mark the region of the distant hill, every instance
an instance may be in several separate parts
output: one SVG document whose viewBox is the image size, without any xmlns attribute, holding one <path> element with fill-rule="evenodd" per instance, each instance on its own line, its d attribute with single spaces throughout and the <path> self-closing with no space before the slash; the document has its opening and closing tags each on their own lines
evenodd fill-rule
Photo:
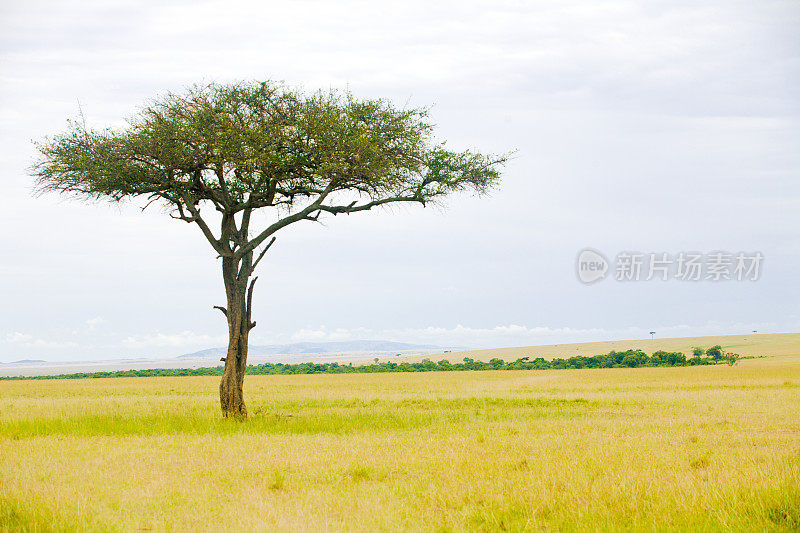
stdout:
<svg viewBox="0 0 800 533">
<path fill-rule="evenodd" d="M 25 359 L 21 360 L 13 361 L 9 363 L 6 364 L 18 364 L 39 363 L 43 363 L 47 362 L 44 360 Z"/>
<path fill-rule="evenodd" d="M 442 350 L 443 346 L 402 343 L 392 341 L 370 340 L 357 340 L 353 341 L 323 342 L 305 342 L 277 345 L 251 345 L 248 350 L 249 355 L 259 356 L 272 355 L 296 355 L 353 352 L 397 352 L 417 350 Z M 217 347 L 178 356 L 178 358 L 218 357 L 226 354 L 227 348 Z"/>
</svg>

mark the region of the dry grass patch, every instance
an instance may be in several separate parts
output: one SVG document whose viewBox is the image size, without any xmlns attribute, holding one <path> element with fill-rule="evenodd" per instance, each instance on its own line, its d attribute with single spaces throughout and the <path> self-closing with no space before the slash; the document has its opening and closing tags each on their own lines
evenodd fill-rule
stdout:
<svg viewBox="0 0 800 533">
<path fill-rule="evenodd" d="M 0 531 L 177 531 L 218 529 L 264 531 L 319 530 L 379 531 L 410 530 L 438 531 L 721 530 L 797 530 L 800 513 L 800 392 L 800 365 L 791 361 L 778 364 L 750 360 L 738 367 L 720 367 L 358 375 L 250 376 L 246 384 L 252 418 L 243 423 L 218 418 L 215 378 L 140 378 L 0 383 Z"/>
</svg>

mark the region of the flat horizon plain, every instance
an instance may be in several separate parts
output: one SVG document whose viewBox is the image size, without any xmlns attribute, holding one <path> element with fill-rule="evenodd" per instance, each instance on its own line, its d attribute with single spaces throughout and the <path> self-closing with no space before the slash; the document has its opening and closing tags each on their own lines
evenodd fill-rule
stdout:
<svg viewBox="0 0 800 533">
<path fill-rule="evenodd" d="M 244 389 L 251 418 L 243 422 L 220 418 L 217 377 L 123 378 L 0 382 L 0 531 L 398 531 L 796 531 L 800 526 L 800 356 L 775 340 L 774 353 L 736 365 L 624 369 L 247 376 Z"/>
<path fill-rule="evenodd" d="M 800 333 L 779 333 L 773 334 L 729 335 L 693 337 L 620 340 L 471 350 L 454 350 L 446 352 L 424 351 L 420 350 L 347 352 L 339 353 L 256 355 L 248 356 L 248 364 L 275 363 L 279 362 L 296 364 L 305 362 L 369 364 L 377 357 L 380 361 L 417 362 L 427 358 L 436 361 L 446 359 L 452 362 L 461 361 L 466 357 L 485 362 L 495 357 L 509 361 L 523 357 L 552 359 L 556 357 L 589 356 L 605 354 L 612 350 L 641 349 L 650 354 L 658 350 L 682 352 L 689 356 L 693 346 L 707 347 L 719 344 L 724 350 L 738 353 L 743 356 L 765 356 L 800 355 Z M 199 368 L 219 365 L 218 356 L 200 357 L 180 357 L 149 359 L 144 358 L 97 361 L 6 363 L 0 363 L 0 376 L 28 376 L 161 368 Z"/>
</svg>

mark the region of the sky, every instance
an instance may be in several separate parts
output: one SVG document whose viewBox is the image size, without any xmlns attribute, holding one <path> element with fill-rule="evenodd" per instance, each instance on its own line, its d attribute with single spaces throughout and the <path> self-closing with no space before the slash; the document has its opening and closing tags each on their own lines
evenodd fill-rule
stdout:
<svg viewBox="0 0 800 533">
<path fill-rule="evenodd" d="M 33 194 L 29 167 L 37 155 L 32 141 L 60 132 L 82 109 L 91 127 L 120 127 L 153 97 L 197 83 L 271 79 L 308 90 L 341 88 L 363 98 L 388 98 L 397 105 L 431 106 L 438 138 L 453 148 L 503 153 L 515 150 L 499 188 L 487 197 L 455 196 L 442 207 L 399 206 L 284 230 L 258 271 L 251 344 L 370 339 L 479 348 L 634 338 L 703 335 L 800 331 L 800 97 L 800 2 L 691 1 L 293 2 L 220 1 L 200 2 L 31 2 L 0 3 L 0 248 L 0 362 L 34 358 L 55 361 L 174 356 L 226 343 L 227 325 L 213 306 L 225 304 L 219 262 L 198 229 L 134 201 L 123 205 L 89 204 Z M 650 254 L 666 255 L 675 270 L 680 253 L 699 253 L 708 270 L 712 254 L 762 256 L 758 273 L 741 280 L 679 279 L 677 275 L 647 280 Z M 590 285 L 579 280 L 577 256 L 588 247 L 606 258 L 608 274 Z M 640 279 L 617 280 L 625 254 L 646 259 Z"/>
</svg>

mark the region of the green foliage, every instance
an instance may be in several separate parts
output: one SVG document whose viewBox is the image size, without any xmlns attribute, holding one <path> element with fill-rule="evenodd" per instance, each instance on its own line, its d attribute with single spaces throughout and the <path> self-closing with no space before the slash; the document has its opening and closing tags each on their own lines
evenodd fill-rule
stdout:
<svg viewBox="0 0 800 533">
<path fill-rule="evenodd" d="M 716 361 L 720 360 L 723 355 L 722 348 L 719 344 L 711 347 L 706 350 L 706 355 Z"/>
<path fill-rule="evenodd" d="M 653 366 L 684 366 L 686 363 L 686 358 L 684 354 L 679 352 L 672 352 L 658 351 L 653 354 L 653 358 L 657 358 L 660 364 L 658 365 L 650 365 Z"/>
<path fill-rule="evenodd" d="M 726 352 L 722 355 L 722 359 L 730 366 L 735 366 L 741 358 L 740 354 Z"/>
<path fill-rule="evenodd" d="M 632 367 L 640 366 L 639 365 L 639 361 L 636 355 L 632 354 L 629 354 L 624 357 L 622 362 L 623 366 Z"/>
<path fill-rule="evenodd" d="M 144 197 L 175 209 L 179 218 L 195 222 L 198 202 L 209 202 L 219 211 L 231 215 L 245 210 L 266 207 L 284 208 L 315 198 L 321 201 L 315 212 L 337 213 L 368 209 L 367 204 L 353 205 L 349 200 L 431 202 L 454 191 L 473 190 L 482 193 L 493 187 L 500 177 L 496 167 L 507 159 L 470 152 L 452 152 L 434 139 L 427 108 L 397 108 L 383 99 L 359 100 L 350 93 L 331 90 L 307 94 L 272 81 L 194 86 L 183 93 L 162 95 L 128 121 L 125 130 L 88 130 L 82 120 L 70 121 L 66 131 L 36 144 L 41 156 L 31 170 L 41 191 L 54 191 L 82 198 L 119 200 L 129 197 Z M 321 202 L 344 192 L 356 194 L 339 205 Z"/>
<path fill-rule="evenodd" d="M 498 358 L 493 358 L 487 362 L 466 358 L 460 363 L 453 363 L 443 359 L 437 362 L 426 359 L 420 362 L 375 362 L 371 364 L 359 365 L 332 363 L 314 363 L 310 362 L 297 364 L 269 363 L 248 366 L 245 373 L 249 375 L 333 374 L 400 372 L 522 370 L 577 369 L 601 368 L 710 365 L 715 363 L 713 359 L 696 357 L 687 359 L 683 353 L 659 351 L 649 356 L 641 350 L 629 350 L 625 351 L 612 351 L 607 354 L 594 356 L 574 356 L 566 359 L 558 358 L 547 360 L 541 357 L 532 360 L 527 356 L 508 363 Z M 8 377 L 0 377 L 0 380 L 33 379 L 68 379 L 124 377 L 181 376 L 197 376 L 222 375 L 223 366 L 214 367 L 177 369 L 155 369 L 65 374 L 52 376 Z M 726 358 L 735 356 L 734 363 L 741 357 L 736 354 L 726 354 Z"/>
<path fill-rule="evenodd" d="M 692 349 L 692 353 L 693 357 L 701 357 L 705 355 L 705 349 L 701 347 L 695 347 Z"/>
</svg>

